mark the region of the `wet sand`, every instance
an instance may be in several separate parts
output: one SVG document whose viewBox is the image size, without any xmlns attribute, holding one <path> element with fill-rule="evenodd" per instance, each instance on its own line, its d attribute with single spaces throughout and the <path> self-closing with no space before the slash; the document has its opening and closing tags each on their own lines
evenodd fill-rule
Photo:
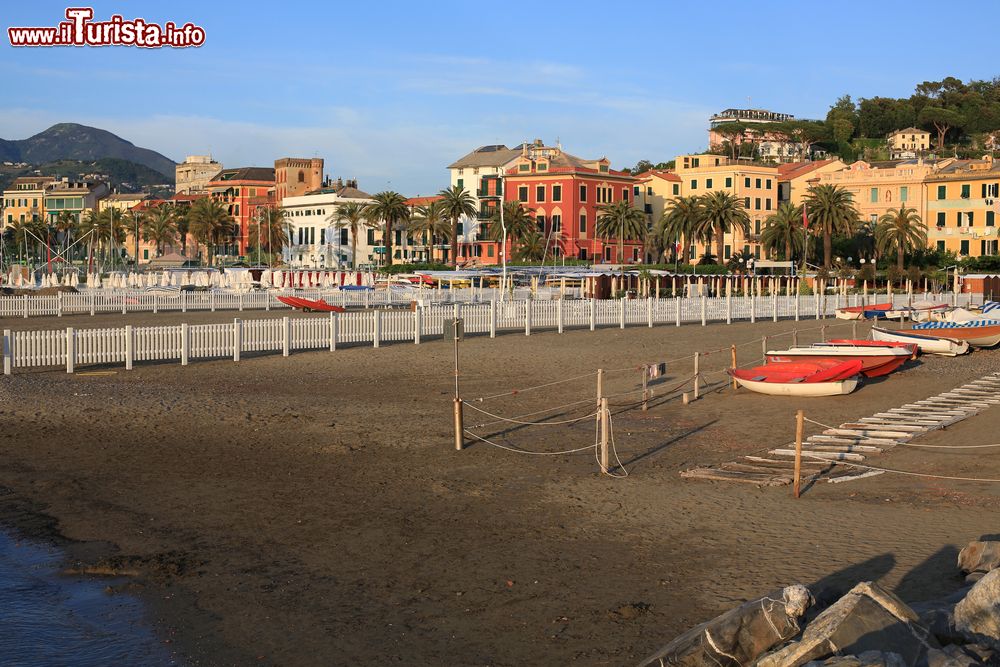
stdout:
<svg viewBox="0 0 1000 667">
<path fill-rule="evenodd" d="M 193 664 L 412 664 L 499 665 L 556 664 L 615 665 L 633 663 L 680 632 L 747 598 L 796 581 L 836 589 L 863 579 L 878 579 L 907 599 L 931 598 L 958 586 L 954 558 L 966 541 L 1000 531 L 996 485 L 887 475 L 839 484 L 816 483 L 796 502 L 785 488 L 683 480 L 678 471 L 786 443 L 793 436 L 795 408 L 820 422 L 835 424 L 937 393 L 1000 368 L 1000 354 L 987 351 L 956 359 L 928 358 L 846 397 L 800 400 L 761 396 L 717 386 L 689 406 L 654 395 L 648 413 L 633 410 L 638 365 L 718 348 L 701 363 L 705 373 L 729 364 L 728 345 L 818 322 L 778 323 L 642 328 L 469 338 L 461 344 L 463 397 L 471 400 L 607 368 L 617 450 L 630 476 L 621 480 L 598 474 L 593 450 L 558 456 L 529 456 L 478 444 L 454 452 L 452 434 L 452 347 L 439 341 L 226 361 L 108 368 L 109 375 L 21 372 L 0 383 L 0 483 L 56 519 L 58 530 L 70 539 L 116 545 L 102 565 L 136 572 L 135 584 L 153 604 L 160 625 Z M 1000 478 L 1000 449 L 955 451 L 901 448 L 870 460 L 875 465 L 954 475 Z M 590 377 L 473 404 L 499 415 L 516 415 L 575 401 L 585 402 L 556 413 L 562 420 L 591 413 L 596 378 Z M 585 447 L 594 441 L 593 420 L 566 426 L 477 429 L 496 443 L 539 452 Z M 978 444 L 1000 431 L 999 406 L 919 442 Z M 654 392 L 681 382 L 692 370 L 688 361 L 670 365 Z M 741 363 L 761 353 L 758 341 L 739 348 Z M 103 326 L 140 319 L 150 316 L 101 316 Z M 468 410 L 467 427 L 492 419 Z M 221 312 L 203 316 L 222 322 L 235 315 Z M 800 344 L 817 338 L 815 330 L 799 334 Z"/>
</svg>

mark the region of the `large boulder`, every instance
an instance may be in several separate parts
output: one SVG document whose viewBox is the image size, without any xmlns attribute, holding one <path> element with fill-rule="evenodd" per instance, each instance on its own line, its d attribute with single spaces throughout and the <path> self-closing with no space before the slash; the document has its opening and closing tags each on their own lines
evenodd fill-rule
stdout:
<svg viewBox="0 0 1000 667">
<path fill-rule="evenodd" d="M 958 558 L 958 566 L 964 573 L 969 574 L 979 572 L 985 573 L 1000 567 L 1000 541 L 973 541 L 960 551 Z"/>
<path fill-rule="evenodd" d="M 761 658 L 756 664 L 760 667 L 797 667 L 827 656 L 860 655 L 870 650 L 898 654 L 904 667 L 912 667 L 920 663 L 929 649 L 938 647 L 938 643 L 920 623 L 917 615 L 896 596 L 872 582 L 864 582 L 857 585 L 836 602 L 817 616 L 803 632 L 801 639 Z"/>
<path fill-rule="evenodd" d="M 956 604 L 954 611 L 954 628 L 968 640 L 995 649 L 1000 649 L 1000 570 L 994 569 L 988 573 L 971 588 L 965 598 Z"/>
<path fill-rule="evenodd" d="M 984 664 L 979 658 L 965 651 L 962 647 L 955 645 L 950 645 L 942 649 L 932 649 L 928 652 L 927 659 L 927 667 L 976 667 Z"/>
<path fill-rule="evenodd" d="M 858 655 L 840 656 L 829 658 L 823 661 L 811 661 L 804 667 L 905 667 L 904 661 L 898 654 L 879 651 L 867 651 Z"/>
<path fill-rule="evenodd" d="M 805 613 L 812 601 L 808 588 L 801 585 L 793 585 L 747 602 L 679 636 L 640 664 L 645 665 L 674 665 L 688 667 L 739 667 L 749 664 L 763 653 L 797 635 L 800 631 L 799 620 Z"/>
</svg>

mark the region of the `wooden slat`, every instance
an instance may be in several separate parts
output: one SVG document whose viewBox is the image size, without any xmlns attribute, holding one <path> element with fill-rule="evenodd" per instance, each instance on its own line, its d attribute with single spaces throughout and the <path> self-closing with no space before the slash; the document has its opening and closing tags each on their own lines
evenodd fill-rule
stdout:
<svg viewBox="0 0 1000 667">
<path fill-rule="evenodd" d="M 892 432 L 905 432 L 912 436 L 915 436 L 928 431 L 927 426 L 911 425 L 901 423 L 889 422 L 880 422 L 874 419 L 869 422 L 846 423 L 841 425 L 841 428 L 848 429 L 870 430 L 873 432 L 885 431 Z"/>
<path fill-rule="evenodd" d="M 891 438 L 892 440 L 899 441 L 907 440 L 913 437 L 913 433 L 896 430 L 861 429 L 844 428 L 843 424 L 841 428 L 827 429 L 823 431 L 823 435 L 838 436 L 870 437 L 883 438 Z"/>
<path fill-rule="evenodd" d="M 858 462 L 862 461 L 866 458 L 860 454 L 846 453 L 818 452 L 812 453 L 811 451 L 810 456 L 814 458 L 820 458 L 830 460 L 835 460 L 854 461 Z M 774 455 L 787 456 L 794 457 L 796 452 L 792 449 L 773 449 L 767 453 Z"/>
<path fill-rule="evenodd" d="M 809 437 L 807 441 L 813 443 L 830 443 L 847 444 L 892 446 L 897 444 L 896 440 L 888 438 L 854 437 L 840 436 L 815 435 Z"/>
<path fill-rule="evenodd" d="M 803 451 L 853 452 L 878 454 L 883 452 L 884 448 L 869 445 L 853 444 L 821 443 L 803 443 Z"/>
</svg>

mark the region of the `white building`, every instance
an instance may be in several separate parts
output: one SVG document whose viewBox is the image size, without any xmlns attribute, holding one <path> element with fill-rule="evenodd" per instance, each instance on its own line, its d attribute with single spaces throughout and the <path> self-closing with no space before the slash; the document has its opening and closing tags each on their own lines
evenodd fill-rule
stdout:
<svg viewBox="0 0 1000 667">
<path fill-rule="evenodd" d="M 496 182 L 509 167 L 521 156 L 525 144 L 521 144 L 512 149 L 502 145 L 490 145 L 482 146 L 467 154 L 449 165 L 450 179 L 450 186 L 459 186 L 468 191 L 473 198 L 478 214 L 475 218 L 461 220 L 461 232 L 459 236 L 460 250 L 459 255 L 468 258 L 477 255 L 478 248 L 471 247 L 479 240 L 480 221 L 489 220 L 492 216 L 498 201 Z"/>
<path fill-rule="evenodd" d="M 336 210 L 342 204 L 351 202 L 367 204 L 372 201 L 370 195 L 357 189 L 355 182 L 349 181 L 345 184 L 339 180 L 331 185 L 301 196 L 285 197 L 282 201 L 282 208 L 286 211 L 291 243 L 283 250 L 283 259 L 289 266 L 297 268 L 314 268 L 345 269 L 350 268 L 353 244 L 357 241 L 357 261 L 359 266 L 381 264 L 376 248 L 380 246 L 381 235 L 366 224 L 361 225 L 358 239 L 352 238 L 348 227 L 336 227 Z"/>
</svg>

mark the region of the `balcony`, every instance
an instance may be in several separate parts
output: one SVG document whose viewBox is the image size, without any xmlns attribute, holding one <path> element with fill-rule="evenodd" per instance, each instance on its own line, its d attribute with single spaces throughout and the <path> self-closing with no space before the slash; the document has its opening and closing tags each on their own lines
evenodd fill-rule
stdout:
<svg viewBox="0 0 1000 667">
<path fill-rule="evenodd" d="M 497 207 L 481 207 L 476 217 L 480 220 L 489 220 L 493 218 L 497 211 Z"/>
</svg>

